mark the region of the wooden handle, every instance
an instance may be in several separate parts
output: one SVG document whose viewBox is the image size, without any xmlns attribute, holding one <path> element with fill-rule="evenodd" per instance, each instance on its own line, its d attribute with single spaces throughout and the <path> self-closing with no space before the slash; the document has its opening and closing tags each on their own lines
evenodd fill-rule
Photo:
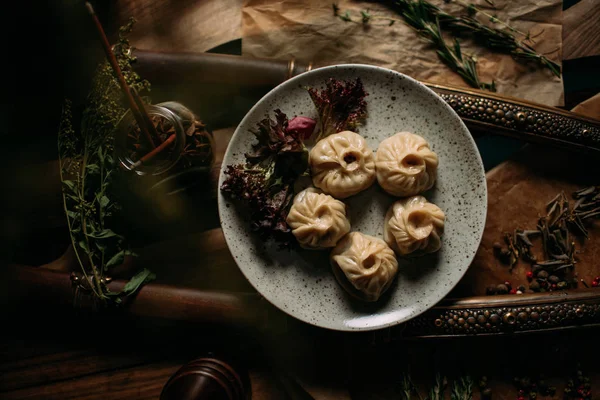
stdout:
<svg viewBox="0 0 600 400">
<path fill-rule="evenodd" d="M 129 299 L 124 310 L 134 315 L 155 317 L 173 320 L 188 320 L 204 323 L 228 324 L 259 327 L 265 323 L 269 307 L 254 293 L 227 293 L 206 291 L 153 283 L 142 287 L 137 295 Z M 13 304 L 21 306 L 30 304 L 34 307 L 40 304 L 62 305 L 72 307 L 76 288 L 69 273 L 20 265 L 10 265 L 4 269 L 3 279 L 5 286 L 4 296 Z M 126 282 L 122 280 L 115 280 L 109 284 L 110 291 L 121 291 Z M 92 304 L 80 299 L 76 304 L 83 306 Z M 85 292 L 79 294 L 85 296 Z"/>
</svg>

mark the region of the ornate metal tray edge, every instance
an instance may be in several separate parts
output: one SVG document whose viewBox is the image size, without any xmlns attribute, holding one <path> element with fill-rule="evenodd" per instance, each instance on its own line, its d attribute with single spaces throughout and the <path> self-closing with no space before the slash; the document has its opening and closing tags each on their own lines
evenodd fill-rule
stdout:
<svg viewBox="0 0 600 400">
<path fill-rule="evenodd" d="M 532 294 L 514 295 L 480 296 L 449 300 L 443 302 L 403 325 L 392 329 L 392 337 L 446 337 L 470 335 L 530 332 L 600 325 L 600 291 L 595 289 L 580 289 L 582 290 Z"/>
</svg>

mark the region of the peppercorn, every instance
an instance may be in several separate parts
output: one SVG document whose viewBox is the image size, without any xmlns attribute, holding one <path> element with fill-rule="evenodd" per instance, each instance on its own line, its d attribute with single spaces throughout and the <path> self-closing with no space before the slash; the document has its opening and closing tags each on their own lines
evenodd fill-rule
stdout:
<svg viewBox="0 0 600 400">
<path fill-rule="evenodd" d="M 537 281 L 532 281 L 529 286 L 530 289 L 536 291 L 538 291 L 540 288 L 540 283 Z"/>
<path fill-rule="evenodd" d="M 558 283 L 557 286 L 558 289 L 564 289 L 568 288 L 568 283 L 566 281 L 562 281 Z"/>
<path fill-rule="evenodd" d="M 557 284 L 560 280 L 557 276 L 553 275 L 552 275 L 548 277 L 548 281 L 552 284 Z"/>
<path fill-rule="evenodd" d="M 486 294 L 488 295 L 492 295 L 496 294 L 496 286 L 492 285 L 491 285 L 486 288 Z"/>
<path fill-rule="evenodd" d="M 598 287 L 599 285 L 598 281 L 593 281 L 592 283 L 592 287 Z"/>
<path fill-rule="evenodd" d="M 509 292 L 509 294 L 517 294 L 518 291 L 515 289 L 511 289 Z"/>
<path fill-rule="evenodd" d="M 545 270 L 540 270 L 537 274 L 537 278 L 540 279 L 547 279 L 548 277 L 548 272 L 544 271 Z"/>
<path fill-rule="evenodd" d="M 533 278 L 533 273 L 532 271 L 528 271 L 526 274 L 526 276 L 528 280 L 532 280 Z"/>
<path fill-rule="evenodd" d="M 507 294 L 509 290 L 506 284 L 500 284 L 496 286 L 496 292 L 499 294 Z"/>
</svg>

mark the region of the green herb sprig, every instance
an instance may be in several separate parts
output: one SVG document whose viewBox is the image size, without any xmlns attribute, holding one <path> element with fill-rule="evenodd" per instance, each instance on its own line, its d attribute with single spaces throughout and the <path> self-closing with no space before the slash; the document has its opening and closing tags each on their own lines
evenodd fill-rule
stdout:
<svg viewBox="0 0 600 400">
<path fill-rule="evenodd" d="M 472 37 L 478 44 L 494 51 L 512 55 L 515 59 L 527 62 L 534 62 L 550 71 L 556 76 L 560 77 L 561 69 L 560 65 L 549 59 L 545 55 L 537 53 L 533 47 L 526 42 L 532 42 L 532 34 L 518 31 L 507 23 L 488 13 L 472 4 L 466 3 L 461 0 L 454 1 L 467 9 L 468 15 L 464 16 L 455 16 L 445 12 L 438 7 L 424 0 L 393 0 L 390 5 L 402 16 L 402 19 L 374 15 L 367 10 L 361 12 L 361 22 L 368 25 L 373 19 L 386 20 L 391 27 L 396 21 L 404 22 L 418 32 L 420 36 L 433 45 L 440 60 L 461 76 L 466 83 L 473 87 L 493 91 L 497 90 L 494 83 L 481 82 L 476 68 L 477 58 L 463 53 L 458 38 L 468 36 Z M 500 29 L 487 26 L 474 18 L 477 12 L 487 16 L 491 22 L 502 25 L 506 29 Z M 338 6 L 333 4 L 334 15 L 346 22 L 355 22 L 348 11 L 342 14 Z M 451 45 L 445 41 L 443 35 L 446 31 L 454 35 L 454 40 Z M 524 40 L 518 40 L 514 34 L 524 35 Z"/>
<path fill-rule="evenodd" d="M 93 80 L 81 118 L 80 128 L 77 132 L 72 125 L 74 120 L 71 102 L 67 100 L 64 105 L 58 135 L 58 143 L 60 170 L 63 192 L 63 203 L 73 248 L 83 275 L 97 300 L 121 302 L 123 297 L 135 293 L 140 286 L 154 278 L 154 274 L 145 269 L 141 271 L 128 282 L 122 292 L 109 292 L 104 279 L 109 269 L 121 264 L 127 256 L 136 256 L 128 244 L 125 237 L 114 230 L 115 217 L 121 209 L 111 190 L 117 167 L 112 155 L 114 134 L 118 122 L 126 111 L 121 102 L 121 91 L 109 64 L 105 61 L 99 67 Z M 133 70 L 131 64 L 136 60 L 131 55 L 131 49 L 126 35 L 131 32 L 135 21 L 131 19 L 128 24 L 120 28 L 118 42 L 113 48 L 124 76 L 129 86 L 139 92 L 149 89 L 150 85 Z"/>
</svg>

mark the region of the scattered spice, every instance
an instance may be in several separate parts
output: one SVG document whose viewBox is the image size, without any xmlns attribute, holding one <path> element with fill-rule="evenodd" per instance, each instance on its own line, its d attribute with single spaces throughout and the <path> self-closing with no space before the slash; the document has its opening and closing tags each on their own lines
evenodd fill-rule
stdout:
<svg viewBox="0 0 600 400">
<path fill-rule="evenodd" d="M 590 378 L 584 375 L 580 367 L 578 367 L 575 376 L 567 381 L 567 384 L 564 390 L 564 399 L 574 398 L 587 400 L 592 398 L 591 383 Z"/>
<path fill-rule="evenodd" d="M 518 263 L 519 258 L 531 264 L 531 271 L 526 272 L 526 278 L 530 282 L 529 289 L 535 291 L 547 291 L 560 290 L 577 287 L 578 281 L 574 270 L 577 263 L 576 257 L 577 251 L 574 237 L 579 236 L 587 239 L 589 234 L 586 224 L 593 219 L 600 217 L 600 186 L 590 186 L 574 192 L 572 196 L 575 202 L 572 207 L 564 192 L 557 194 L 546 206 L 547 215 L 540 217 L 535 230 L 516 230 L 512 233 L 504 233 L 505 246 L 495 242 L 492 249 L 496 257 L 503 263 L 512 267 Z M 533 246 L 534 239 L 540 237 L 545 260 L 537 260 L 531 251 Z M 591 283 L 591 287 L 599 287 L 600 279 L 596 279 Z M 589 286 L 581 280 L 584 285 Z"/>
<path fill-rule="evenodd" d="M 515 387 L 519 390 L 517 399 L 521 399 L 525 400 L 526 396 L 530 399 L 536 399 L 538 395 L 545 396 L 554 396 L 556 393 L 556 388 L 552 386 L 548 386 L 542 374 L 537 379 L 533 379 L 529 377 L 515 377 L 513 380 Z"/>
</svg>

